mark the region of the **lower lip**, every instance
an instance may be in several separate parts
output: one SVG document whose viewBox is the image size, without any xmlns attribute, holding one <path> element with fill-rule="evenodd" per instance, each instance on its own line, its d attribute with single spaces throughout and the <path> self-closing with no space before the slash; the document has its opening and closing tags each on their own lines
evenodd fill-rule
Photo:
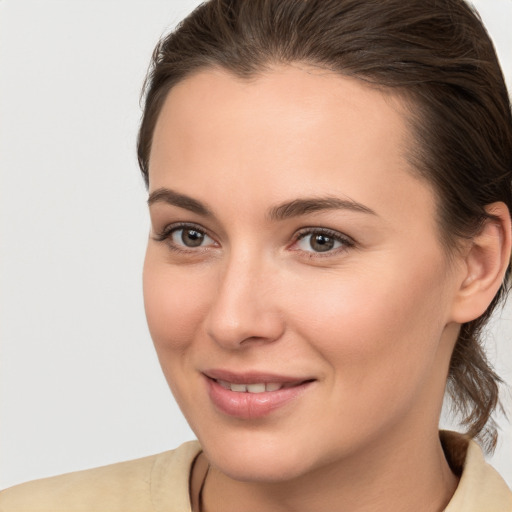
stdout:
<svg viewBox="0 0 512 512">
<path fill-rule="evenodd" d="M 274 411 L 292 402 L 305 392 L 312 382 L 305 382 L 296 386 L 285 388 L 275 391 L 268 391 L 260 393 L 240 392 L 235 392 L 225 388 L 220 385 L 214 380 L 206 377 L 209 396 L 213 403 L 219 410 L 227 415 L 243 419 L 254 419 L 263 417 L 268 415 Z"/>
</svg>

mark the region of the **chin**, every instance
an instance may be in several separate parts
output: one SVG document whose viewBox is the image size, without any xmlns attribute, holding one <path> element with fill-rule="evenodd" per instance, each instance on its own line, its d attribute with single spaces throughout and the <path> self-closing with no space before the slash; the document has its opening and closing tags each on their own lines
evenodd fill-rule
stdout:
<svg viewBox="0 0 512 512">
<path fill-rule="evenodd" d="M 226 459 L 216 460 L 215 455 L 212 459 L 207 452 L 207 457 L 215 468 L 230 478 L 234 480 L 246 482 L 277 483 L 293 480 L 301 476 L 306 472 L 304 466 L 297 461 L 294 461 L 288 458 L 284 460 L 281 454 L 278 454 L 274 457 L 267 457 L 263 458 L 257 455 L 253 458 L 236 457 L 232 456 Z"/>
<path fill-rule="evenodd" d="M 231 443 L 224 439 L 217 439 L 213 442 L 207 439 L 200 440 L 206 456 L 213 467 L 234 480 L 245 481 L 275 483 L 292 480 L 301 476 L 311 470 L 314 465 L 314 461 L 309 461 L 304 450 L 299 448 L 301 444 L 286 443 L 286 440 L 281 440 L 260 438 L 253 432 L 252 436 L 240 436 L 235 443 Z"/>
</svg>

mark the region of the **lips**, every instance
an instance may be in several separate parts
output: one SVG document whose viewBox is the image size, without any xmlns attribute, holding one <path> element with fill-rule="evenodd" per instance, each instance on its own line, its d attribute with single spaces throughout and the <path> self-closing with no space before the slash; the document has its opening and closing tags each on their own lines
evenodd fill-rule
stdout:
<svg viewBox="0 0 512 512">
<path fill-rule="evenodd" d="M 266 374 L 257 372 L 237 373 L 221 370 L 209 370 L 204 373 L 209 396 L 215 408 L 225 415 L 243 419 L 253 419 L 267 416 L 277 409 L 296 401 L 310 386 L 315 379 L 309 378 L 300 378 L 271 374 Z"/>
</svg>

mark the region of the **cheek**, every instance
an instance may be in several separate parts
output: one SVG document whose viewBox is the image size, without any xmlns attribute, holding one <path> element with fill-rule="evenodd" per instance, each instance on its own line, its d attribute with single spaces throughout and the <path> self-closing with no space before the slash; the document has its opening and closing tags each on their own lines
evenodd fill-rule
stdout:
<svg viewBox="0 0 512 512">
<path fill-rule="evenodd" d="M 326 287 L 322 294 L 317 294 L 305 302 L 302 291 L 292 295 L 302 301 L 294 306 L 302 311 L 301 338 L 309 340 L 316 352 L 328 365 L 325 375 L 326 383 L 330 390 L 325 408 L 333 412 L 328 423 L 334 436 L 343 427 L 346 438 L 356 443 L 364 431 L 371 436 L 416 410 L 430 410 L 444 385 L 445 374 L 438 362 L 438 345 L 443 329 L 438 302 L 439 296 L 427 281 L 419 276 L 416 286 L 409 285 L 409 278 L 400 280 L 400 275 L 391 272 L 378 283 L 360 276 L 354 280 L 346 279 L 339 282 L 337 287 Z M 431 294 L 424 293 L 430 286 Z"/>
<path fill-rule="evenodd" d="M 341 385 L 353 388 L 351 392 L 361 392 L 363 388 L 378 391 L 384 383 L 396 384 L 420 378 L 430 370 L 444 326 L 442 280 L 437 271 L 425 272 L 421 268 L 410 270 L 406 275 L 397 265 L 396 269 L 389 267 L 382 273 L 353 274 L 344 278 L 317 282 L 317 290 L 314 295 L 301 288 L 290 294 L 296 302 L 290 308 L 296 311 L 302 337 L 309 340 L 316 350 L 333 367 Z"/>
<path fill-rule="evenodd" d="M 152 251 L 148 249 L 144 266 L 143 279 L 144 301 L 148 326 L 159 357 L 165 352 L 186 351 L 194 335 L 196 328 L 200 325 L 202 316 L 207 309 L 206 300 L 208 293 L 207 286 L 208 280 L 202 277 L 200 273 L 194 272 L 183 272 L 153 256 Z"/>
</svg>

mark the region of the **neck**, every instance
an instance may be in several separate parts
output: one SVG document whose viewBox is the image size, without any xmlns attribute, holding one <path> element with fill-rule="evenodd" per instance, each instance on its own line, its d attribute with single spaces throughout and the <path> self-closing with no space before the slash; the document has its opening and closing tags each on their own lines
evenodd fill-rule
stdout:
<svg viewBox="0 0 512 512">
<path fill-rule="evenodd" d="M 215 468 L 210 469 L 202 494 L 203 508 L 201 512 L 252 512 L 262 510 L 270 512 L 314 512 L 321 510 L 358 512 L 362 511 L 397 512 L 414 510 L 418 512 L 433 512 L 443 510 L 453 494 L 457 485 L 457 479 L 451 471 L 445 458 L 437 432 L 427 438 L 419 436 L 419 441 L 402 436 L 398 441 L 390 438 L 389 443 L 365 446 L 364 452 L 312 471 L 293 480 L 281 482 L 241 482 L 230 478 Z"/>
</svg>

